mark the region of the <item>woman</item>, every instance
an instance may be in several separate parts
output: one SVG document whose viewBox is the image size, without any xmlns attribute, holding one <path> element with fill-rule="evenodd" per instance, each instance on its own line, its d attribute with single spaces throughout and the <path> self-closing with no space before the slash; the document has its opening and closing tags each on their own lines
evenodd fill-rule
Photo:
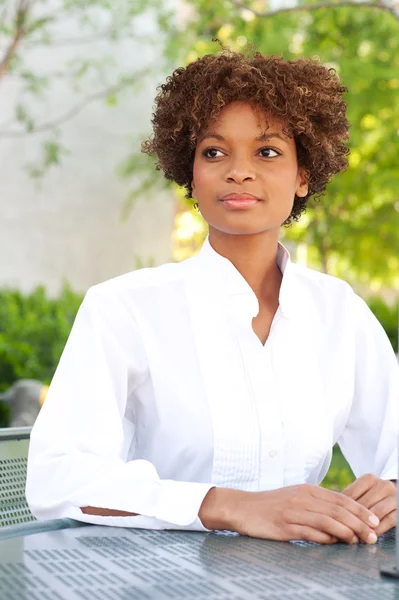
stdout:
<svg viewBox="0 0 399 600">
<path fill-rule="evenodd" d="M 153 117 L 154 137 L 143 144 L 143 151 L 155 155 L 166 177 L 185 187 L 209 225 L 209 235 L 199 255 L 181 263 L 136 271 L 92 287 L 84 299 L 53 380 L 45 404 L 32 431 L 26 495 L 34 515 L 40 519 L 69 517 L 92 523 L 132 527 L 210 530 L 227 529 L 251 536 L 281 540 L 301 539 L 323 543 L 363 541 L 369 543 L 396 524 L 395 480 L 397 471 L 397 433 L 398 367 L 387 337 L 365 304 L 344 281 L 292 264 L 288 253 L 278 240 L 281 226 L 299 218 L 311 196 L 322 193 L 332 175 L 346 168 L 348 125 L 343 97 L 345 90 L 334 73 L 313 60 L 286 61 L 277 57 L 251 56 L 225 51 L 216 56 L 209 55 L 175 71 L 160 88 Z M 319 488 L 337 441 L 358 478 L 343 494 Z"/>
</svg>

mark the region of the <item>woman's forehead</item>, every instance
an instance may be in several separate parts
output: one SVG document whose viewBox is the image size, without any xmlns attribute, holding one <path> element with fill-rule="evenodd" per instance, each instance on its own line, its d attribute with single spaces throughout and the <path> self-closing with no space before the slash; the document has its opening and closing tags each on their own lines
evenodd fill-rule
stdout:
<svg viewBox="0 0 399 600">
<path fill-rule="evenodd" d="M 198 137 L 199 142 L 211 133 L 216 133 L 217 135 L 230 135 L 256 138 L 259 141 L 265 140 L 273 133 L 278 133 L 282 139 L 288 139 L 287 131 L 288 129 L 286 122 L 269 111 L 264 110 L 260 107 L 255 106 L 248 102 L 232 102 L 222 108 L 218 115 L 208 122 L 207 126 L 202 129 Z"/>
</svg>

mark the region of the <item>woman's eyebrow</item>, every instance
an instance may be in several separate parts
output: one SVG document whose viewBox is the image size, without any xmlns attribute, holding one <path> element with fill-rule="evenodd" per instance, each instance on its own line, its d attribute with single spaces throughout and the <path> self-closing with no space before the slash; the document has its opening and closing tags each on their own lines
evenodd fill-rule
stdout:
<svg viewBox="0 0 399 600">
<path fill-rule="evenodd" d="M 199 137 L 198 142 L 199 143 L 200 143 L 204 140 L 209 138 L 213 138 L 218 140 L 221 141 L 225 141 L 225 139 L 220 135 L 215 133 L 207 132 L 205 133 Z"/>
<path fill-rule="evenodd" d="M 276 132 L 271 133 L 263 133 L 259 136 L 253 141 L 260 142 L 268 141 L 273 138 L 277 138 L 285 142 L 287 141 L 282 135 Z M 207 139 L 211 138 L 216 139 L 220 141 L 226 141 L 224 137 L 219 134 L 214 133 L 210 132 L 207 132 L 200 136 L 198 140 L 198 144 Z"/>
<path fill-rule="evenodd" d="M 278 138 L 283 141 L 285 142 L 287 141 L 286 137 L 277 132 L 272 132 L 274 133 L 268 133 L 270 134 L 264 133 L 262 134 L 256 138 L 255 137 L 255 141 L 267 141 L 273 138 Z"/>
</svg>

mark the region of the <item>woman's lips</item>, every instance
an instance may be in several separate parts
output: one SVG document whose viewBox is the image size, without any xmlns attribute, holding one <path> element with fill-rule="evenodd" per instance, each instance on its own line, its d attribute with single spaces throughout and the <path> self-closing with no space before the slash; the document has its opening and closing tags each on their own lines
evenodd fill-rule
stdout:
<svg viewBox="0 0 399 600">
<path fill-rule="evenodd" d="M 255 205 L 260 202 L 260 199 L 250 194 L 246 194 L 230 194 L 223 196 L 220 200 L 225 207 L 230 209 L 237 210 L 241 210 L 249 208 Z"/>
</svg>

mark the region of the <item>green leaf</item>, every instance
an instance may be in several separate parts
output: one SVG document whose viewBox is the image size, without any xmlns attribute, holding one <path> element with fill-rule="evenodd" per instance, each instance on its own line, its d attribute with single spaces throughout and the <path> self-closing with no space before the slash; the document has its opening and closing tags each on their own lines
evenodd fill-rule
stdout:
<svg viewBox="0 0 399 600">
<path fill-rule="evenodd" d="M 112 107 L 118 104 L 118 99 L 116 95 L 115 94 L 111 94 L 107 96 L 105 100 L 107 105 Z"/>
<path fill-rule="evenodd" d="M 34 125 L 35 125 L 34 121 L 32 117 L 29 113 L 25 105 L 17 104 L 15 108 L 15 117 L 17 121 L 25 126 L 26 131 L 30 132 L 34 129 Z"/>
</svg>

